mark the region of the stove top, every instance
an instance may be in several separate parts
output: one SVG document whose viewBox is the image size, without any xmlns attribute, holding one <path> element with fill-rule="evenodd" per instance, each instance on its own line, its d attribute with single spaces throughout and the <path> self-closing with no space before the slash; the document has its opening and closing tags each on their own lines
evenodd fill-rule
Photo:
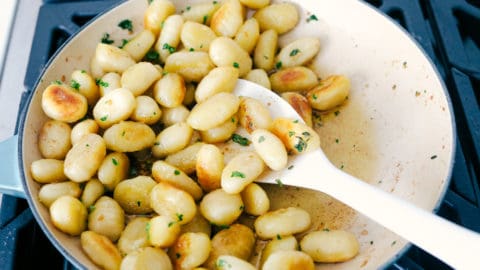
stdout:
<svg viewBox="0 0 480 270">
<path fill-rule="evenodd" d="M 451 98 L 456 119 L 457 135 L 457 148 L 451 183 L 438 214 L 467 228 L 480 232 L 480 112 L 479 108 L 480 96 L 480 32 L 477 28 L 480 24 L 480 0 L 365 0 L 370 4 L 391 17 L 409 32 L 423 48 L 437 67 L 447 86 Z M 4 113 L 0 114 L 0 141 L 15 133 L 16 116 L 23 107 L 25 99 L 47 61 L 62 43 L 88 21 L 117 2 L 113 0 L 88 0 L 84 1 L 52 0 L 18 0 L 3 73 L 0 73 L 0 105 Z M 36 223 L 25 200 L 3 195 L 0 207 L 0 269 L 29 269 L 34 267 L 53 269 L 75 269 L 72 265 L 62 257 L 50 243 Z M 406 253 L 386 269 L 452 269 L 413 245 Z"/>
</svg>

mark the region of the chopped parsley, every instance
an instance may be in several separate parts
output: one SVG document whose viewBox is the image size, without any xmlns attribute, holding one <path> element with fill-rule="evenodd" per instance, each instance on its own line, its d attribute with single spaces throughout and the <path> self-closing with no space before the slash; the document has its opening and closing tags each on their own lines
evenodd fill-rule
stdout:
<svg viewBox="0 0 480 270">
<path fill-rule="evenodd" d="M 175 175 L 180 175 L 180 171 L 175 169 L 174 172 Z"/>
<path fill-rule="evenodd" d="M 280 61 L 275 64 L 276 69 L 281 69 L 282 65 L 282 62 Z"/>
<path fill-rule="evenodd" d="M 178 259 L 182 256 L 181 255 L 180 253 L 176 253 L 175 255 L 177 260 Z"/>
<path fill-rule="evenodd" d="M 295 135 L 295 132 L 293 131 L 289 131 L 288 134 L 289 137 L 291 137 Z"/>
<path fill-rule="evenodd" d="M 192 8 L 189 6 L 187 6 L 186 9 L 188 11 Z"/>
<path fill-rule="evenodd" d="M 290 52 L 290 56 L 292 57 L 298 54 L 300 51 L 299 49 L 294 49 Z"/>
<path fill-rule="evenodd" d="M 112 158 L 112 162 L 116 167 L 118 165 L 118 161 L 114 158 Z"/>
<path fill-rule="evenodd" d="M 145 231 L 148 233 L 149 233 L 150 227 L 150 225 L 151 227 L 150 222 L 148 222 L 145 227 Z"/>
<path fill-rule="evenodd" d="M 176 214 L 178 221 L 183 221 L 183 214 L 176 213 Z"/>
<path fill-rule="evenodd" d="M 140 207 L 141 205 L 141 201 L 136 201 L 137 206 Z"/>
<path fill-rule="evenodd" d="M 277 233 L 276 238 L 277 240 L 281 240 L 283 238 L 278 234 Z"/>
<path fill-rule="evenodd" d="M 193 48 L 189 48 L 189 51 L 192 52 L 196 49 Z"/>
<path fill-rule="evenodd" d="M 233 123 L 235 123 L 235 118 L 233 116 L 231 119 L 232 124 Z"/>
<path fill-rule="evenodd" d="M 123 47 L 124 49 L 124 46 L 130 41 L 126 39 L 122 39 L 122 44 L 118 47 L 122 49 Z"/>
<path fill-rule="evenodd" d="M 81 73 L 85 74 L 87 72 L 85 70 L 81 70 Z"/>
<path fill-rule="evenodd" d="M 305 136 L 310 136 L 310 133 L 306 131 L 301 134 Z"/>
<path fill-rule="evenodd" d="M 311 21 L 318 21 L 318 19 L 315 14 L 310 15 L 307 19 L 306 18 L 307 23 Z"/>
<path fill-rule="evenodd" d="M 243 211 L 245 208 L 244 204 L 243 206 L 242 204 L 239 208 L 240 211 Z"/>
<path fill-rule="evenodd" d="M 307 142 L 301 137 L 297 136 L 298 140 L 297 144 L 293 147 L 299 152 L 303 152 L 307 147 Z"/>
<path fill-rule="evenodd" d="M 63 83 L 63 82 L 59 80 L 56 80 L 52 82 L 53 84 L 62 85 Z"/>
<path fill-rule="evenodd" d="M 168 50 L 170 54 L 171 53 L 174 53 L 176 50 L 176 48 L 167 43 L 164 43 L 162 49 L 164 50 Z"/>
<path fill-rule="evenodd" d="M 88 208 L 88 212 L 90 213 L 94 211 L 95 209 L 95 205 L 90 205 Z"/>
<path fill-rule="evenodd" d="M 336 116 L 338 116 L 340 113 L 340 111 L 335 111 L 334 114 Z"/>
<path fill-rule="evenodd" d="M 99 119 L 102 121 L 106 121 L 108 117 L 107 115 L 104 116 Z"/>
<path fill-rule="evenodd" d="M 298 123 L 300 121 L 298 120 L 294 120 L 293 123 Z"/>
<path fill-rule="evenodd" d="M 214 6 L 215 5 L 218 4 L 218 1 L 213 1 Z"/>
<path fill-rule="evenodd" d="M 234 171 L 231 173 L 231 177 L 235 177 L 244 178 L 246 177 L 244 173 L 238 171 Z"/>
<path fill-rule="evenodd" d="M 208 17 L 208 15 L 204 15 L 203 18 L 203 24 L 206 24 Z"/>
<path fill-rule="evenodd" d="M 294 165 L 291 165 L 286 169 L 290 170 L 294 168 Z"/>
<path fill-rule="evenodd" d="M 261 142 L 265 141 L 265 137 L 264 136 L 260 136 L 258 140 L 258 143 L 263 143 Z"/>
<path fill-rule="evenodd" d="M 237 62 L 233 62 L 233 67 L 238 68 L 239 68 L 239 63 Z"/>
<path fill-rule="evenodd" d="M 318 100 L 316 99 L 318 98 L 316 94 L 313 94 L 312 97 L 314 100 Z"/>
<path fill-rule="evenodd" d="M 275 181 L 278 185 L 279 187 L 283 187 L 283 184 L 281 180 L 279 179 L 275 179 Z"/>
<path fill-rule="evenodd" d="M 395 245 L 396 243 L 396 241 L 393 241 L 391 244 L 391 246 Z"/>
<path fill-rule="evenodd" d="M 159 53 L 155 51 L 152 50 L 150 51 L 146 54 L 145 58 L 150 61 L 154 61 L 159 59 Z"/>
<path fill-rule="evenodd" d="M 81 85 L 76 80 L 72 79 L 71 82 L 70 86 L 75 89 L 78 90 L 79 90 Z"/>
<path fill-rule="evenodd" d="M 339 139 L 337 138 L 336 137 L 335 141 L 338 145 L 339 142 Z"/>
<path fill-rule="evenodd" d="M 324 228 L 323 231 L 328 232 L 331 230 L 327 228 Z"/>
<path fill-rule="evenodd" d="M 122 137 L 126 135 L 124 134 L 127 132 L 123 131 L 122 131 L 121 135 Z"/>
<path fill-rule="evenodd" d="M 432 160 L 437 158 L 437 155 L 434 155 L 429 158 Z"/>
<path fill-rule="evenodd" d="M 177 222 L 172 221 L 168 223 L 168 227 L 174 226 L 173 225 Z"/>
<path fill-rule="evenodd" d="M 239 144 L 243 146 L 247 146 L 251 143 L 248 138 L 246 138 L 238 134 L 233 134 L 232 137 L 232 141 Z"/>
<path fill-rule="evenodd" d="M 216 268 L 223 269 L 225 267 L 231 268 L 231 265 L 226 261 L 222 259 L 218 259 L 216 263 Z"/>
<path fill-rule="evenodd" d="M 111 44 L 115 42 L 114 41 L 110 39 L 110 34 L 108 33 L 104 33 L 101 39 L 101 43 L 107 44 Z"/>
<path fill-rule="evenodd" d="M 123 20 L 117 25 L 122 29 L 127 30 L 131 32 L 133 31 L 133 25 L 131 20 L 127 19 Z"/>
<path fill-rule="evenodd" d="M 109 85 L 109 83 L 104 81 L 101 79 L 97 79 L 96 82 L 97 85 L 104 87 L 108 87 Z"/>
</svg>

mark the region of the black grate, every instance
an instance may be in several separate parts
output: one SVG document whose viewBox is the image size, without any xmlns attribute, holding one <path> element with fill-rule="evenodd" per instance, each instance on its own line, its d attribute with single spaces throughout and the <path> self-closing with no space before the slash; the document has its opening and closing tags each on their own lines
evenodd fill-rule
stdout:
<svg viewBox="0 0 480 270">
<path fill-rule="evenodd" d="M 366 1 L 394 19 L 414 37 L 434 62 L 447 85 L 453 104 L 457 128 L 457 149 L 451 185 L 439 210 L 439 215 L 480 233 L 480 192 L 479 187 L 480 165 L 479 161 L 480 151 L 480 30 L 480 0 L 368 0 Z M 29 269 L 35 267 L 54 269 L 74 269 L 52 246 L 36 223 L 25 201 L 4 195 L 0 210 L 0 265 L 2 269 Z M 26 86 L 31 89 L 47 61 L 63 42 L 88 21 L 117 2 L 113 0 L 91 1 L 46 0 L 40 10 L 25 82 Z M 416 247 L 412 247 L 406 254 L 388 268 L 388 270 L 399 269 L 452 269 Z"/>
</svg>

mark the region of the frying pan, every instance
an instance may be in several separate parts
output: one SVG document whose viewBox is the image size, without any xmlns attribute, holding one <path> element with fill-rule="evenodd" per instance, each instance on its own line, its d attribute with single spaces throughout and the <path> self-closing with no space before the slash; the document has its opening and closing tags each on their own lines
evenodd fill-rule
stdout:
<svg viewBox="0 0 480 270">
<path fill-rule="evenodd" d="M 343 74 L 351 79 L 352 89 L 347 104 L 328 114 L 321 115 L 316 128 L 321 138 L 321 147 L 329 159 L 340 168 L 365 181 L 429 211 L 436 211 L 448 186 L 452 168 L 455 145 L 455 129 L 452 108 L 445 87 L 432 63 L 411 37 L 393 22 L 363 2 L 351 0 L 332 1 L 326 0 L 292 0 L 298 7 L 300 15 L 299 26 L 282 36 L 279 41 L 281 46 L 299 37 L 315 36 L 321 41 L 321 51 L 310 66 L 321 78 L 334 74 Z M 131 0 L 120 4 L 98 17 L 82 29 L 65 44 L 49 62 L 37 82 L 21 115 L 19 134 L 1 143 L 0 166 L 4 175 L 0 187 L 4 193 L 27 198 L 29 204 L 36 219 L 47 236 L 63 255 L 78 268 L 97 269 L 82 251 L 78 238 L 68 236 L 55 228 L 50 221 L 48 209 L 38 201 L 39 184 L 32 180 L 29 169 L 32 162 L 41 158 L 37 143 L 39 130 L 48 119 L 41 109 L 41 93 L 52 81 L 66 79 L 74 69 L 89 69 L 90 58 L 104 33 L 108 33 L 120 45 L 123 38 L 130 38 L 141 30 L 144 11 L 148 4 L 148 0 Z M 309 211 L 313 219 L 312 229 L 344 229 L 354 232 L 360 243 L 360 254 L 346 263 L 317 265 L 317 269 L 376 269 L 385 267 L 405 252 L 409 243 L 333 198 L 320 192 L 272 185 L 266 187 L 271 199 L 271 209 L 292 205 L 297 205 Z M 118 28 L 116 24 L 125 19 L 133 20 L 133 33 Z M 180 11 L 195 1 L 174 1 Z"/>
</svg>

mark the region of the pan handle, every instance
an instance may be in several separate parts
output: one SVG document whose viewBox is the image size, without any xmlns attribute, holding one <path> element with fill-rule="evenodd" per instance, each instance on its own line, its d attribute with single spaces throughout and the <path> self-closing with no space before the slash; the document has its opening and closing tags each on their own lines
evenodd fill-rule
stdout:
<svg viewBox="0 0 480 270">
<path fill-rule="evenodd" d="M 18 135 L 15 135 L 4 141 L 0 142 L 0 193 L 11 195 L 18 197 L 24 198 L 26 197 L 19 173 L 18 144 Z"/>
</svg>

